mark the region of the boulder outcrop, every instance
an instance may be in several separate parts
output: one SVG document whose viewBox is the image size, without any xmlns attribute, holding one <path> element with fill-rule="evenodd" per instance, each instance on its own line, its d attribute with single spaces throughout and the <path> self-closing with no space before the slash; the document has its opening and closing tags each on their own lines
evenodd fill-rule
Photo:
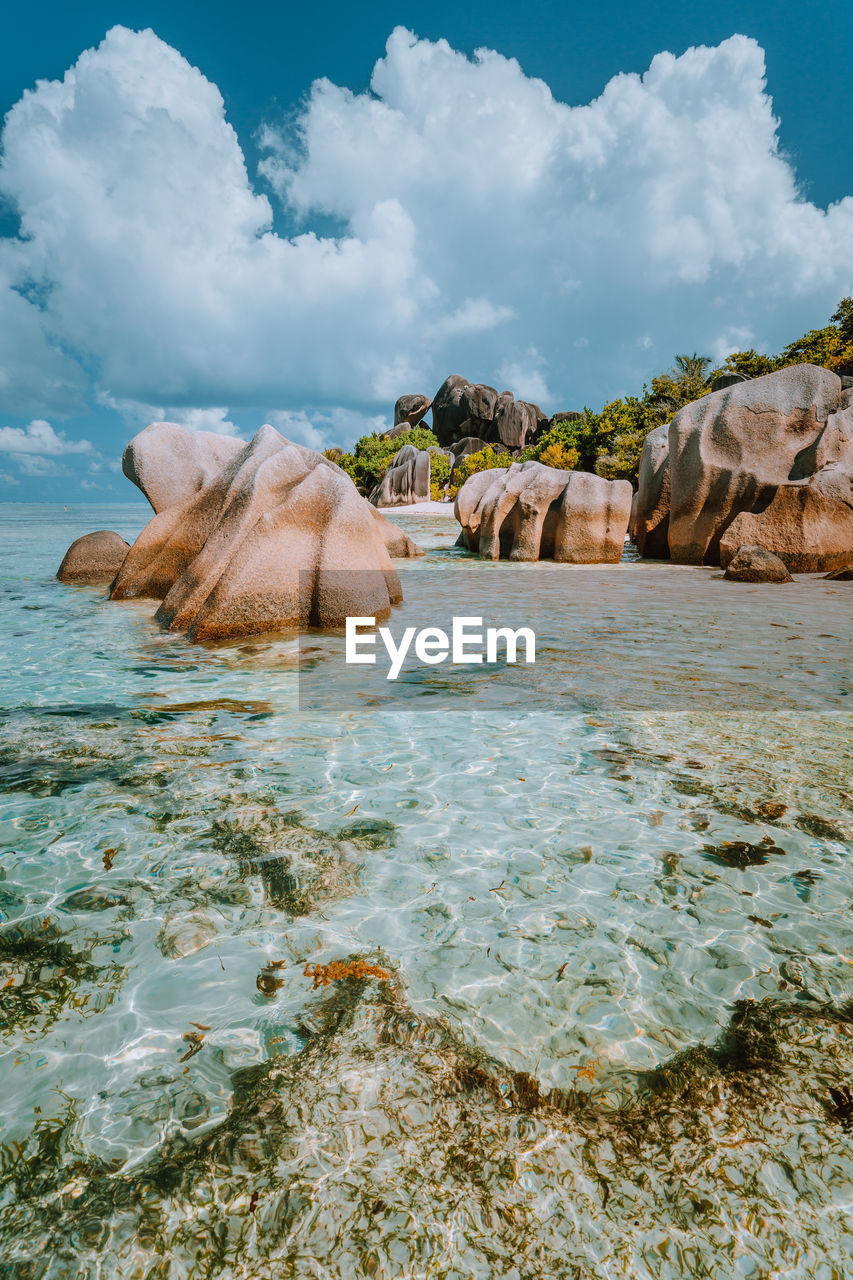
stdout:
<svg viewBox="0 0 853 1280">
<path fill-rule="evenodd" d="M 489 559 L 507 558 L 518 561 L 533 561 L 547 558 L 566 563 L 617 563 L 621 557 L 631 509 L 632 489 L 628 481 L 609 481 L 590 473 L 556 470 L 533 460 L 504 469 L 485 470 L 470 477 L 458 492 L 454 510 L 462 529 L 458 544 Z"/>
<path fill-rule="evenodd" d="M 814 572 L 841 567 L 853 552 L 853 409 L 844 406 L 842 385 L 838 375 L 817 366 L 802 364 L 722 388 L 684 407 L 669 424 L 664 445 L 664 428 L 658 428 L 647 437 L 641 462 L 639 488 L 632 518 L 632 534 L 643 555 L 666 555 L 681 563 L 728 564 L 742 544 L 756 544 L 779 556 L 792 572 Z"/>
<path fill-rule="evenodd" d="M 100 530 L 80 537 L 71 544 L 65 554 L 56 575 L 59 580 L 66 583 L 93 584 L 107 584 L 113 581 L 130 549 L 130 545 L 117 533 L 111 530 Z"/>
<path fill-rule="evenodd" d="M 122 460 L 122 469 L 126 477 L 141 489 L 157 513 L 196 493 L 214 480 L 224 467 L 238 455 L 244 446 L 244 441 L 210 432 L 194 431 L 175 423 L 159 422 L 150 425 L 136 435 L 125 448 Z"/>
<path fill-rule="evenodd" d="M 405 423 L 407 429 L 418 425 L 429 410 L 432 402 L 428 396 L 421 394 L 405 395 L 398 398 L 395 405 L 393 427 L 397 427 Z"/>
<path fill-rule="evenodd" d="M 640 463 L 638 488 L 631 516 L 630 534 L 641 555 L 650 558 L 667 558 L 669 554 L 668 533 L 670 498 L 669 429 L 666 423 L 649 432 L 644 442 Z"/>
<path fill-rule="evenodd" d="M 311 625 L 335 628 L 349 615 L 387 617 L 391 606 L 403 599 L 398 577 L 391 563 L 380 527 L 347 474 L 316 452 L 288 441 L 266 425 L 206 485 L 156 514 L 131 548 L 112 588 L 112 598 L 151 597 L 163 600 L 156 617 L 165 628 L 186 633 L 192 640 L 210 640 Z"/>
<path fill-rule="evenodd" d="M 724 576 L 728 580 L 752 583 L 785 583 L 793 581 L 783 560 L 760 546 L 752 545 L 744 545 L 739 547 L 729 563 Z"/>
<path fill-rule="evenodd" d="M 381 479 L 369 495 L 369 501 L 376 507 L 391 507 L 429 501 L 430 495 L 431 456 L 429 450 L 420 450 L 412 445 L 404 444 L 394 456 Z"/>
<path fill-rule="evenodd" d="M 461 375 L 451 375 L 443 383 L 432 402 L 433 430 L 441 446 L 447 447 L 467 437 L 477 437 L 489 443 L 500 443 L 512 451 L 520 451 L 550 425 L 550 420 L 538 406 L 514 399 L 510 391 L 499 392 L 486 384 L 471 384 Z"/>
</svg>

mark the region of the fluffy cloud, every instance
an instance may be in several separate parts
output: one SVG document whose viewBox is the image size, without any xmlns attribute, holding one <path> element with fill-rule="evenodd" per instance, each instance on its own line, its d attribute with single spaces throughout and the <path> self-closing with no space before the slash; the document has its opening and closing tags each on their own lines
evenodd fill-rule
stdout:
<svg viewBox="0 0 853 1280">
<path fill-rule="evenodd" d="M 289 238 L 272 231 L 272 205 L 253 187 L 218 89 L 154 34 L 116 27 L 57 82 L 41 82 L 11 110 L 4 129 L 0 190 L 21 213 L 22 237 L 0 242 L 0 321 L 0 389 L 38 412 L 74 411 L 90 378 L 100 403 L 183 406 L 189 425 L 236 432 L 222 407 L 277 405 L 283 429 L 310 442 L 327 443 L 331 431 L 361 430 L 402 391 L 432 391 L 450 370 L 498 383 L 554 407 L 580 407 L 632 389 L 685 348 L 720 354 L 730 345 L 776 345 L 824 319 L 853 284 L 853 198 L 821 211 L 801 197 L 793 170 L 780 152 L 761 48 L 745 37 L 654 59 L 645 76 L 618 75 L 592 104 L 571 107 L 555 100 L 544 82 L 527 77 L 516 61 L 483 49 L 470 61 L 443 41 L 428 42 L 397 28 L 364 94 L 318 80 L 287 133 L 265 129 L 262 178 L 300 232 Z M 338 220 L 339 236 L 320 236 L 310 229 L 318 214 Z"/>
<path fill-rule="evenodd" d="M 56 432 L 48 421 L 41 419 L 35 419 L 25 428 L 7 426 L 0 428 L 0 453 L 16 455 L 29 455 L 54 456 L 70 454 L 92 453 L 92 444 L 86 440 L 67 440 L 63 431 Z"/>
</svg>

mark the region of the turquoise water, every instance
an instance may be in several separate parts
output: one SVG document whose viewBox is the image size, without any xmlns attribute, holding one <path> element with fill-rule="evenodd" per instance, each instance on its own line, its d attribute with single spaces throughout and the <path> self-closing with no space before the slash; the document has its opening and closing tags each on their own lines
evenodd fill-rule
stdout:
<svg viewBox="0 0 853 1280">
<path fill-rule="evenodd" d="M 89 529 L 113 528 L 131 540 L 148 517 L 143 506 L 0 507 L 0 708 L 0 1138 L 0 1274 L 16 1277 L 508 1277 L 845 1276 L 851 1244 L 851 920 L 853 586 L 807 578 L 780 589 L 723 583 L 717 571 L 624 561 L 616 567 L 486 564 L 452 548 L 458 527 L 449 515 L 393 514 L 429 554 L 398 564 L 406 598 L 392 628 L 468 614 L 537 628 L 536 667 L 407 668 L 400 682 L 343 666 L 341 636 L 262 637 L 203 648 L 157 630 L 152 602 L 110 603 L 100 588 L 65 588 L 52 577 L 68 543 Z"/>
</svg>

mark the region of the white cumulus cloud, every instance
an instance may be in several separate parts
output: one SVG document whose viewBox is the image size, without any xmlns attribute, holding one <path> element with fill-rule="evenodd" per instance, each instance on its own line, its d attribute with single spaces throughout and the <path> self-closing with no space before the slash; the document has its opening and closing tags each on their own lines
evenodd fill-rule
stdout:
<svg viewBox="0 0 853 1280">
<path fill-rule="evenodd" d="M 35 419 L 25 428 L 7 426 L 0 428 L 0 453 L 24 455 L 57 456 L 71 454 L 91 453 L 93 446 L 88 440 L 67 440 L 64 431 L 57 432 L 45 419 Z"/>
<path fill-rule="evenodd" d="M 218 89 L 155 34 L 116 27 L 57 82 L 42 81 L 9 112 L 3 133 L 0 190 L 21 214 L 22 236 L 0 244 L 0 326 L 0 391 L 31 413 L 75 412 L 86 389 L 102 403 L 179 406 L 189 425 L 235 433 L 229 414 L 244 406 L 276 406 L 293 435 L 318 443 L 387 414 L 398 393 L 434 390 L 451 370 L 511 388 L 548 408 L 600 403 L 622 389 L 635 389 L 681 350 L 722 354 L 729 343 L 777 346 L 827 318 L 841 295 L 853 290 L 853 198 L 821 210 L 804 198 L 779 143 L 761 47 L 737 34 L 718 46 L 657 55 L 644 75 L 619 75 L 588 105 L 568 106 L 510 57 L 480 49 L 471 60 L 450 47 L 395 29 L 364 93 L 317 80 L 287 131 L 265 128 L 261 182 L 254 186 Z M 262 183 L 299 227 L 291 238 L 273 232 L 272 206 Z M 337 219 L 340 235 L 318 235 L 311 227 L 320 214 Z"/>
</svg>

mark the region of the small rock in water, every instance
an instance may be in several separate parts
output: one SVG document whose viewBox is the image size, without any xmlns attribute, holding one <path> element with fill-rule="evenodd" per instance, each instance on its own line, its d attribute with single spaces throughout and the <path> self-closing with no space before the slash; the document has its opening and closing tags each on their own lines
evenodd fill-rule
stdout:
<svg viewBox="0 0 853 1280">
<path fill-rule="evenodd" d="M 724 576 L 727 580 L 754 583 L 787 583 L 793 580 L 784 563 L 779 557 L 759 546 L 747 545 L 740 547 L 726 569 Z"/>
<path fill-rule="evenodd" d="M 197 911 L 181 916 L 173 917 L 165 921 L 157 940 L 157 944 L 162 954 L 167 958 L 180 958 L 206 948 L 216 936 L 217 932 L 214 922 L 210 916 L 203 912 Z"/>
<path fill-rule="evenodd" d="M 825 575 L 826 579 L 838 581 L 853 581 L 853 563 L 852 563 Z"/>
</svg>

